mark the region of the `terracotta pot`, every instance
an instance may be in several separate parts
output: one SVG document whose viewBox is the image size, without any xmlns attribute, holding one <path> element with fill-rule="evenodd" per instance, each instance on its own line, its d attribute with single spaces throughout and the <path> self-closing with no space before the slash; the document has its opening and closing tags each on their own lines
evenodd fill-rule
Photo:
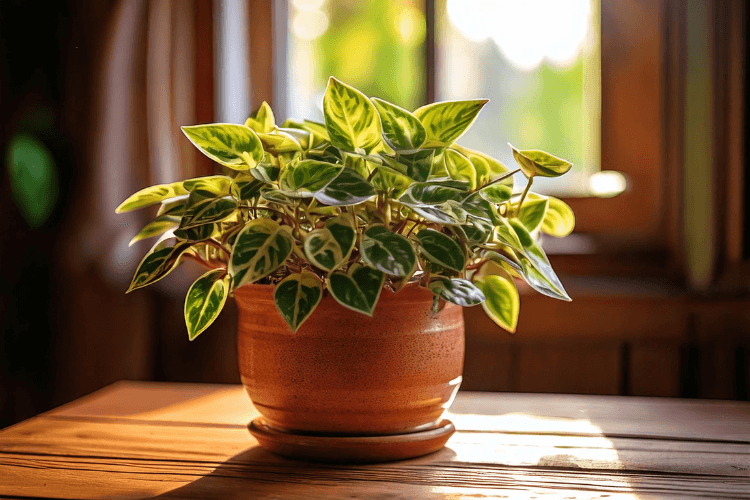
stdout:
<svg viewBox="0 0 750 500">
<path fill-rule="evenodd" d="M 436 427 L 461 384 L 464 353 L 464 328 L 462 308 L 449 303 L 433 318 L 431 314 L 432 294 L 424 288 L 408 287 L 395 294 L 384 289 L 372 318 L 352 311 L 338 304 L 330 295 L 326 295 L 311 316 L 294 334 L 275 309 L 272 286 L 252 285 L 235 290 L 239 312 L 238 333 L 240 370 L 242 382 L 252 401 L 269 426 L 285 431 L 358 436 L 400 434 Z"/>
</svg>

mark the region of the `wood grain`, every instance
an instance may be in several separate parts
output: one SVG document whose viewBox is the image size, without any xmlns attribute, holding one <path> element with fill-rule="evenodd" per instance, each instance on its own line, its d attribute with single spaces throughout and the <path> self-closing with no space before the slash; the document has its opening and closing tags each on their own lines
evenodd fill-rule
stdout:
<svg viewBox="0 0 750 500">
<path fill-rule="evenodd" d="M 261 449 L 244 426 L 255 413 L 241 387 L 136 383 L 118 383 L 88 397 L 0 432 L 0 498 L 311 498 L 530 498 L 750 498 L 750 405 L 742 403 L 613 397 L 514 394 L 459 393 L 449 415 L 459 430 L 443 451 L 420 459 L 368 466 L 339 466 L 311 464 L 283 459 Z"/>
</svg>

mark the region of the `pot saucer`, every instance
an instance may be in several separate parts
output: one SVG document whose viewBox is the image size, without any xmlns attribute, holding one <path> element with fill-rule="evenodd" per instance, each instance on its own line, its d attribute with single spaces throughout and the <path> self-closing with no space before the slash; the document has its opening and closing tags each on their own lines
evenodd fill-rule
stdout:
<svg viewBox="0 0 750 500">
<path fill-rule="evenodd" d="M 448 420 L 442 420 L 437 427 L 428 430 L 404 434 L 377 436 L 333 436 L 301 434 L 278 430 L 267 425 L 262 418 L 258 417 L 248 424 L 249 431 L 258 441 L 263 448 L 275 454 L 291 458 L 312 461 L 342 463 L 373 463 L 400 460 L 422 456 L 440 450 L 455 431 L 453 423 Z"/>
</svg>

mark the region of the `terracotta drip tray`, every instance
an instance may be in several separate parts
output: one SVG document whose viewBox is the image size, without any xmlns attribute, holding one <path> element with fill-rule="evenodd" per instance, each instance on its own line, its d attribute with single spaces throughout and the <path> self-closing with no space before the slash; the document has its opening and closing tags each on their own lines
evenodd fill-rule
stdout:
<svg viewBox="0 0 750 500">
<path fill-rule="evenodd" d="M 442 420 L 437 427 L 428 430 L 404 434 L 380 436 L 329 436 L 302 434 L 295 434 L 291 432 L 281 431 L 266 425 L 261 417 L 253 420 L 248 426 L 250 433 L 257 439 L 261 446 L 272 453 L 290 458 L 313 461 L 339 463 L 373 463 L 400 460 L 422 456 L 440 450 L 455 431 L 453 423 L 448 420 Z"/>
</svg>

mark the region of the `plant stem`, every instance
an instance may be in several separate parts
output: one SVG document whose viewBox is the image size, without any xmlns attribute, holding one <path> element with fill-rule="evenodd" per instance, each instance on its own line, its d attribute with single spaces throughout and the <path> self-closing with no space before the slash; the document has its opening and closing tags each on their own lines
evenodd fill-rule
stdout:
<svg viewBox="0 0 750 500">
<path fill-rule="evenodd" d="M 515 171 L 508 172 L 495 179 L 494 179 L 485 185 L 481 187 L 478 187 L 477 190 L 494 184 L 500 182 L 517 173 L 521 171 L 520 167 L 519 169 L 513 170 Z"/>
<path fill-rule="evenodd" d="M 534 176 L 530 177 L 526 186 L 519 201 L 517 209 L 515 214 L 516 218 L 520 213 L 521 208 L 524 201 L 526 197 L 533 182 L 533 177 Z"/>
<path fill-rule="evenodd" d="M 229 255 L 231 255 L 231 250 L 228 249 L 219 243 L 213 240 L 209 239 L 208 239 L 204 241 L 204 243 L 217 249 L 223 251 Z"/>
</svg>

